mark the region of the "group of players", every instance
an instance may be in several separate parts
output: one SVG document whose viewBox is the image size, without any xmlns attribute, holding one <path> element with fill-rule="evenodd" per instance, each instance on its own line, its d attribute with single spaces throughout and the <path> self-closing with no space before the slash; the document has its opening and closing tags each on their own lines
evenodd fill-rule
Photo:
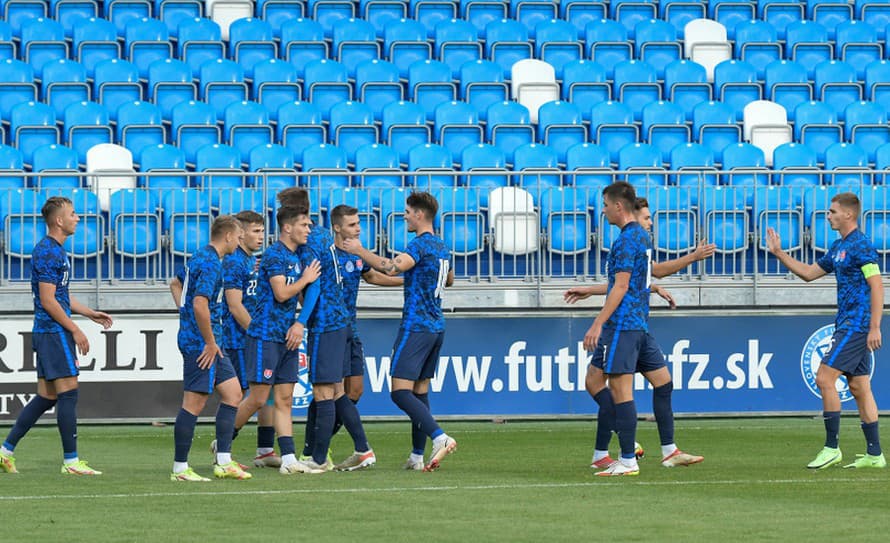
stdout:
<svg viewBox="0 0 890 543">
<path fill-rule="evenodd" d="M 453 283 L 449 250 L 432 228 L 439 204 L 428 192 L 412 192 L 405 202 L 405 223 L 414 235 L 405 252 L 386 259 L 361 246 L 358 209 L 340 205 L 330 212 L 333 233 L 311 222 L 308 192 L 298 187 L 279 192 L 278 239 L 257 258 L 265 236 L 263 216 L 247 211 L 214 220 L 210 243 L 192 256 L 170 285 L 181 316 L 178 345 L 183 357 L 183 403 L 175 421 L 173 481 L 208 481 L 189 466 L 188 457 L 198 416 L 213 392 L 219 392 L 213 472 L 216 478 L 249 479 L 251 474 L 231 456 L 232 442 L 251 417 L 259 412 L 255 466 L 277 467 L 282 474 L 353 471 L 376 463 L 356 406 L 364 383 L 362 346 L 356 330 L 356 301 L 360 280 L 383 286 L 404 286 L 404 307 L 391 361 L 391 399 L 412 421 L 412 449 L 404 469 L 433 471 L 458 444 L 438 426 L 429 409 L 429 382 L 435 373 L 445 329 L 441 306 L 442 291 Z M 604 217 L 620 229 L 608 255 L 608 284 L 568 289 L 563 297 L 570 304 L 596 294 L 607 297 L 582 342 L 592 356 L 585 387 L 599 407 L 595 447 L 591 465 L 600 477 L 638 475 L 633 375 L 640 371 L 653 387 L 653 409 L 661 442 L 662 464 L 667 467 L 697 465 L 704 457 L 683 452 L 675 445 L 671 378 L 662 353 L 648 329 L 650 291 L 675 304 L 670 294 L 650 279 L 667 276 L 713 254 L 716 246 L 703 242 L 691 254 L 666 262 L 653 262 L 649 232 L 652 217 L 645 199 L 637 198 L 632 185 L 619 181 L 603 189 Z M 868 452 L 846 468 L 886 467 L 878 436 L 877 409 L 869 382 L 870 353 L 880 348 L 883 289 L 876 250 L 857 226 L 861 203 L 852 192 L 835 196 L 827 215 L 830 224 L 841 236 L 815 264 L 800 263 L 782 250 L 778 234 L 768 230 L 767 247 L 784 265 L 807 282 L 835 271 L 838 285 L 838 312 L 834 336 L 816 377 L 822 395 L 826 437 L 824 448 L 807 467 L 822 470 L 843 460 L 838 444 L 841 403 L 834 383 L 844 374 L 858 405 Z M 62 244 L 74 233 L 79 219 L 68 198 L 49 198 L 41 211 L 49 231 L 32 254 L 32 289 L 35 309 L 33 343 L 37 358 L 38 384 L 36 396 L 26 405 L 0 449 L 0 470 L 16 474 L 14 447 L 43 414 L 55 406 L 64 455 L 62 474 L 101 475 L 76 455 L 77 352 L 88 353 L 89 341 L 69 315 L 79 313 L 108 329 L 112 317 L 79 304 L 68 293 L 69 263 Z M 296 456 L 290 405 L 301 362 L 299 348 L 305 339 L 313 401 L 309 407 L 302 455 Z M 329 455 L 330 440 L 341 426 L 351 435 L 355 452 L 335 466 Z M 608 448 L 613 433 L 619 434 L 620 459 L 610 458 Z M 427 439 L 433 440 L 428 463 L 424 457 Z M 276 434 L 280 456 L 273 452 Z"/>
</svg>

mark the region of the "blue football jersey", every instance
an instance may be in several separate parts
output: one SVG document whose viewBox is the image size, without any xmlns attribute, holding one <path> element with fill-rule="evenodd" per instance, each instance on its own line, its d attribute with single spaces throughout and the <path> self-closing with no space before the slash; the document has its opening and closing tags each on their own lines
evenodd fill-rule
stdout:
<svg viewBox="0 0 890 543">
<path fill-rule="evenodd" d="M 611 292 L 615 281 L 615 274 L 621 272 L 630 272 L 629 287 L 621 302 L 605 324 L 605 328 L 621 330 L 648 330 L 649 301 L 651 278 L 651 243 L 649 235 L 639 223 L 634 221 L 625 225 L 611 246 L 607 261 L 608 291 Z"/>
<path fill-rule="evenodd" d="M 341 272 L 332 235 L 327 229 L 313 225 L 306 244 L 298 249 L 304 267 L 309 265 L 314 260 L 318 260 L 321 266 L 321 273 L 317 281 L 319 285 L 319 298 L 309 321 L 309 331 L 321 333 L 340 329 L 350 325 L 351 319 L 344 300 Z"/>
<path fill-rule="evenodd" d="M 373 269 L 359 257 L 346 252 L 337 247 L 336 252 L 339 265 L 342 275 L 342 285 L 344 302 L 349 315 L 355 335 L 356 315 L 356 306 L 358 293 L 361 280 L 363 274 Z"/>
<path fill-rule="evenodd" d="M 297 295 L 284 302 L 276 301 L 269 279 L 276 276 L 284 276 L 287 285 L 295 283 L 302 277 L 302 267 L 297 252 L 292 251 L 280 241 L 277 241 L 262 254 L 257 275 L 255 310 L 251 313 L 252 319 L 246 334 L 261 340 L 285 343 L 288 329 L 292 326 L 298 313 L 299 300 Z"/>
<path fill-rule="evenodd" d="M 445 323 L 441 308 L 441 298 L 450 268 L 450 253 L 443 240 L 429 232 L 417 236 L 408 243 L 406 254 L 414 258 L 415 266 L 404 273 L 404 303 L 401 327 L 407 331 L 444 332 Z"/>
<path fill-rule="evenodd" d="M 838 309 L 835 325 L 836 329 L 864 332 L 869 330 L 871 313 L 870 304 L 870 292 L 862 267 L 870 264 L 878 266 L 878 255 L 872 243 L 861 230 L 856 229 L 844 238 L 838 239 L 834 242 L 827 253 L 817 260 L 817 264 L 828 273 L 835 272 L 837 284 L 837 301 Z"/>
<path fill-rule="evenodd" d="M 256 292 L 259 263 L 259 258 L 246 252 L 240 246 L 234 253 L 226 257 L 223 261 L 223 272 L 224 290 L 232 290 L 236 289 L 242 291 L 242 304 L 251 316 L 254 314 L 256 303 Z M 223 347 L 230 349 L 244 349 L 244 337 L 247 331 L 241 327 L 229 311 L 227 301 L 223 298 L 225 317 L 224 340 Z"/>
<path fill-rule="evenodd" d="M 178 275 L 183 285 L 183 289 L 179 307 L 180 325 L 178 336 L 178 345 L 181 353 L 195 353 L 203 350 L 205 343 L 197 324 L 193 304 L 195 297 L 201 296 L 208 300 L 213 335 L 218 345 L 222 345 L 223 337 L 223 294 L 222 261 L 213 246 L 207 245 L 196 252 L 188 261 L 185 267 Z"/>
<path fill-rule="evenodd" d="M 56 285 L 55 298 L 67 315 L 71 316 L 69 292 L 68 290 L 70 270 L 70 264 L 65 249 L 54 238 L 47 236 L 35 245 L 32 255 L 32 267 L 31 286 L 34 303 L 34 319 L 32 331 L 36 333 L 51 333 L 63 331 L 63 327 L 48 314 L 41 304 L 39 294 L 39 282 Z"/>
</svg>

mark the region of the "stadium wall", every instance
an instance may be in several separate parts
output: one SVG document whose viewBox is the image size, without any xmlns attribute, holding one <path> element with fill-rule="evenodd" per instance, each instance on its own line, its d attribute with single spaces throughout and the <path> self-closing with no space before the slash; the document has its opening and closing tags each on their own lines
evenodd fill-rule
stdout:
<svg viewBox="0 0 890 543">
<path fill-rule="evenodd" d="M 658 339 L 675 380 L 674 409 L 680 415 L 797 414 L 818 412 L 821 408 L 813 373 L 830 340 L 833 316 L 830 312 L 700 311 L 653 312 L 650 331 Z M 591 321 L 591 311 L 583 310 L 574 312 L 474 313 L 450 315 L 432 400 L 436 414 L 464 418 L 589 416 L 597 410 L 583 389 L 587 360 L 581 341 Z M 169 420 L 176 415 L 181 399 L 181 358 L 176 346 L 177 319 L 174 313 L 116 315 L 115 325 L 107 331 L 85 324 L 91 347 L 89 356 L 81 358 L 82 393 L 79 408 L 81 419 L 97 421 Z M 6 317 L 0 330 L 0 422 L 11 423 L 34 392 L 35 372 L 30 332 L 32 323 L 30 315 L 20 314 Z M 364 343 L 367 369 L 364 393 L 360 405 L 364 417 L 401 416 L 389 398 L 388 373 L 392 343 L 399 325 L 396 314 L 383 313 L 360 320 L 359 331 Z M 879 407 L 890 406 L 890 372 L 873 364 L 873 385 Z M 305 368 L 295 392 L 294 415 L 301 418 L 311 398 Z M 651 395 L 645 392 L 637 394 L 639 413 L 651 413 Z M 841 391 L 845 409 L 856 409 L 846 387 Z M 635 387 L 642 392 L 647 387 L 639 375 Z M 884 320 L 883 336 L 890 339 L 890 329 Z"/>
</svg>

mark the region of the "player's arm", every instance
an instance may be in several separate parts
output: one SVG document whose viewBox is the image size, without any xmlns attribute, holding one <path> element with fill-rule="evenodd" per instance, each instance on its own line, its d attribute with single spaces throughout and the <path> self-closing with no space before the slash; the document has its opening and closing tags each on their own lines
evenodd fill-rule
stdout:
<svg viewBox="0 0 890 543">
<path fill-rule="evenodd" d="M 50 317 L 65 329 L 72 334 L 74 341 L 82 355 L 88 354 L 89 350 L 89 343 L 85 335 L 79 327 L 66 313 L 55 297 L 57 289 L 55 283 L 39 282 L 38 286 L 40 303 L 42 307 Z"/>
<path fill-rule="evenodd" d="M 802 262 L 792 257 L 781 248 L 781 239 L 774 229 L 768 227 L 767 234 L 767 245 L 770 252 L 784 265 L 793 273 L 805 281 L 809 282 L 825 275 L 827 271 L 821 267 L 818 263 L 808 264 Z"/>
<path fill-rule="evenodd" d="M 596 347 L 603 326 L 619 306 L 629 288 L 630 272 L 616 272 L 613 285 L 607 296 L 602 308 L 588 331 L 584 337 L 584 346 L 586 350 L 593 351 Z"/>
<path fill-rule="evenodd" d="M 304 269 L 300 279 L 289 285 L 287 283 L 284 275 L 273 275 L 269 280 L 275 300 L 279 303 L 283 303 L 295 297 L 305 288 L 319 277 L 321 268 L 318 260 L 314 260 L 311 264 Z"/>
<path fill-rule="evenodd" d="M 111 316 L 103 312 L 95 310 L 87 306 L 82 304 L 73 297 L 70 297 L 70 308 L 73 313 L 84 316 L 107 329 L 112 325 L 113 321 Z"/>
<path fill-rule="evenodd" d="M 564 301 L 569 304 L 573 304 L 579 301 L 594 295 L 606 295 L 608 290 L 606 283 L 582 287 L 573 287 L 564 292 Z"/>
<path fill-rule="evenodd" d="M 359 238 L 352 238 L 343 241 L 343 246 L 344 250 L 361 258 L 376 270 L 388 276 L 394 276 L 405 272 L 413 268 L 416 264 L 415 259 L 406 253 L 401 253 L 390 259 L 375 254 L 363 247 Z"/>
<path fill-rule="evenodd" d="M 392 287 L 401 286 L 405 283 L 402 277 L 386 275 L 374 269 L 370 269 L 362 274 L 362 278 L 369 284 L 387 287 Z"/>
<path fill-rule="evenodd" d="M 240 289 L 234 288 L 232 289 L 226 289 L 224 293 L 229 312 L 241 328 L 245 330 L 248 328 L 251 321 L 251 317 L 249 313 L 243 305 L 243 291 Z"/>
<path fill-rule="evenodd" d="M 862 267 L 863 273 L 870 288 L 870 326 L 867 338 L 868 347 L 872 352 L 878 349 L 882 346 L 881 325 L 881 319 L 883 311 L 884 290 L 882 282 L 882 278 L 877 264 L 873 263 L 869 263 Z"/>
<path fill-rule="evenodd" d="M 288 350 L 296 350 L 302 341 L 306 327 L 320 296 L 320 285 L 316 282 L 312 282 L 308 286 L 302 293 L 301 298 L 301 309 L 294 322 L 289 329 L 286 335 L 286 343 Z"/>
<path fill-rule="evenodd" d="M 677 306 L 675 301 L 671 293 L 666 289 L 654 283 L 651 287 L 651 292 L 657 295 L 662 298 L 668 302 L 671 309 L 675 309 Z"/>
<path fill-rule="evenodd" d="M 663 262 L 652 262 L 652 275 L 657 278 L 662 278 L 678 272 L 695 262 L 708 258 L 713 255 L 716 249 L 716 245 L 703 240 L 698 245 L 695 250 L 679 258 L 670 260 Z"/>
<path fill-rule="evenodd" d="M 453 285 L 454 281 L 454 273 L 453 269 L 449 269 L 448 276 L 447 274 L 445 285 L 446 287 L 450 287 Z"/>
<path fill-rule="evenodd" d="M 216 342 L 211 325 L 211 317 L 208 298 L 201 294 L 196 294 L 193 298 L 192 304 L 196 323 L 205 345 L 202 352 L 197 359 L 198 365 L 201 369 L 208 369 L 214 362 L 217 356 L 222 356 L 222 352 Z"/>
</svg>

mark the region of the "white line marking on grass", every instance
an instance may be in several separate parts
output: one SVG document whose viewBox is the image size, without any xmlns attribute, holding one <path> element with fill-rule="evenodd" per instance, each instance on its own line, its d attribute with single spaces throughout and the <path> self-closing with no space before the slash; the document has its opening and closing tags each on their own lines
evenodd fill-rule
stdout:
<svg viewBox="0 0 890 543">
<path fill-rule="evenodd" d="M 825 479 L 812 478 L 808 479 L 728 480 L 702 481 L 628 481 L 623 483 L 602 481 L 574 483 L 525 483 L 492 485 L 476 485 L 460 486 L 456 485 L 403 487 L 325 489 L 240 490 L 236 491 L 157 492 L 133 493 L 52 495 L 14 496 L 0 496 L 0 501 L 32 501 L 70 499 L 107 499 L 209 496 L 213 497 L 230 495 L 243 496 L 321 494 L 357 494 L 444 491 L 478 491 L 495 490 L 584 488 L 602 485 L 626 484 L 636 486 L 710 486 L 751 484 L 770 485 L 832 483 L 873 484 L 887 484 L 886 479 L 845 479 L 837 478 Z"/>
</svg>

